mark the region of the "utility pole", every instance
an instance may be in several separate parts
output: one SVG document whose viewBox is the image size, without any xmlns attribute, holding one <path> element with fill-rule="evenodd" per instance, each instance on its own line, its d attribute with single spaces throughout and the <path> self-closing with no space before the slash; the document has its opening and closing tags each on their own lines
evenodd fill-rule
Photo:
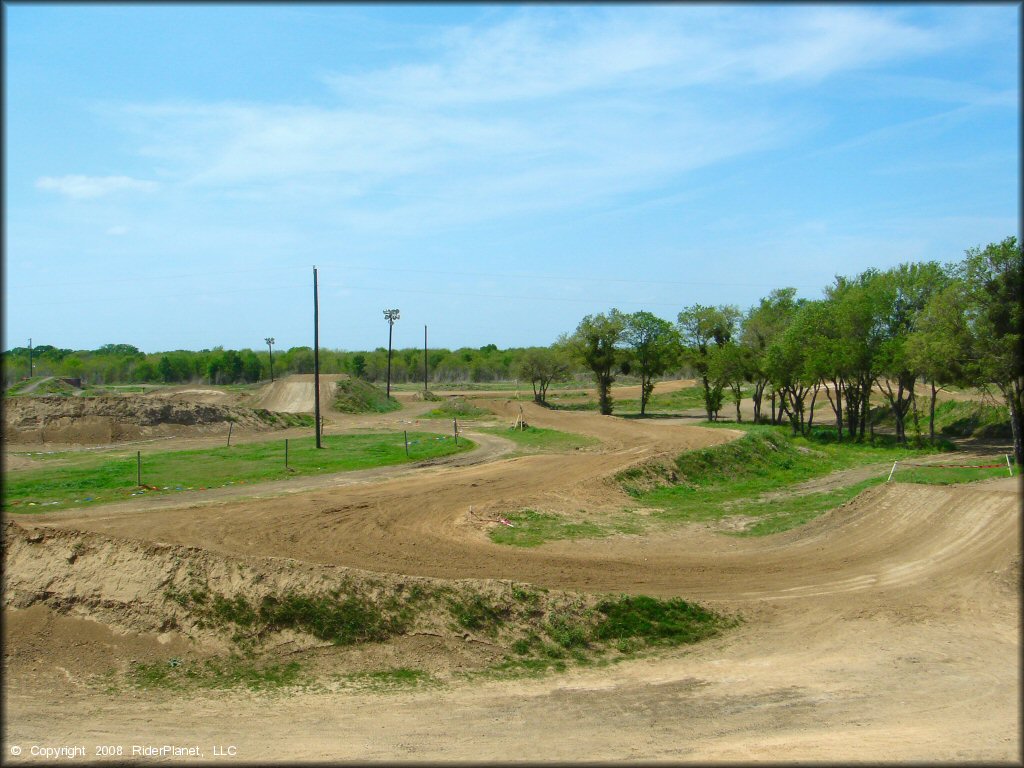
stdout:
<svg viewBox="0 0 1024 768">
<path fill-rule="evenodd" d="M 29 361 L 30 367 L 29 378 L 33 377 L 33 369 L 32 346 L 32 340 L 33 339 L 29 338 Z"/>
<path fill-rule="evenodd" d="M 394 322 L 400 318 L 399 309 L 387 309 L 382 311 L 385 318 L 389 323 L 388 365 L 387 370 L 387 396 L 390 400 L 391 356 L 392 358 L 392 340 L 393 326 Z"/>
<path fill-rule="evenodd" d="M 314 264 L 313 271 L 314 307 L 314 388 L 316 449 L 322 448 L 321 439 L 320 393 L 319 382 L 319 359 L 318 352 L 319 348 L 318 335 L 318 299 L 317 276 L 317 269 Z"/>
<path fill-rule="evenodd" d="M 428 392 L 428 365 L 427 342 L 427 324 L 424 327 L 424 392 Z"/>
<path fill-rule="evenodd" d="M 272 350 L 272 346 L 275 342 L 275 339 L 272 337 L 268 337 L 264 339 L 267 344 L 270 356 L 270 379 L 272 383 L 274 381 L 273 372 Z"/>
</svg>

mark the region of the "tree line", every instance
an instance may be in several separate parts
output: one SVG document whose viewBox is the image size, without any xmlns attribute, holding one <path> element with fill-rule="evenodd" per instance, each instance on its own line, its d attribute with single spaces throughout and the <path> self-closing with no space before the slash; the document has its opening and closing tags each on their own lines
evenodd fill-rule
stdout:
<svg viewBox="0 0 1024 768">
<path fill-rule="evenodd" d="M 818 400 L 827 399 L 838 440 L 872 437 L 871 398 L 877 392 L 892 414 L 898 442 L 907 443 L 909 427 L 921 438 L 920 420 L 927 414 L 929 439 L 935 440 L 934 414 L 937 391 L 947 384 L 976 387 L 996 392 L 1008 410 L 1017 462 L 1021 464 L 1022 412 L 1022 250 L 1014 236 L 967 252 L 961 262 L 944 265 L 934 262 L 902 264 L 887 270 L 871 269 L 853 277 L 838 276 L 818 300 L 799 299 L 794 288 L 776 289 L 744 313 L 732 305 L 685 307 L 673 323 L 646 312 L 623 313 L 615 309 L 583 318 L 574 332 L 561 337 L 555 346 L 590 371 L 597 386 L 601 413 L 614 411 L 610 387 L 617 373 L 631 373 L 642 380 L 641 413 L 645 411 L 655 379 L 674 369 L 687 366 L 701 382 L 707 419 L 715 420 L 727 399 L 731 400 L 740 421 L 740 401 L 746 391 L 752 396 L 755 421 L 788 422 L 795 433 L 810 433 Z"/>
<path fill-rule="evenodd" d="M 790 424 L 795 434 L 811 432 L 817 403 L 827 400 L 838 439 L 864 440 L 873 436 L 872 398 L 879 399 L 892 413 L 899 442 L 908 442 L 908 430 L 921 437 L 921 420 L 927 417 L 929 439 L 934 439 L 935 394 L 945 385 L 981 387 L 997 393 L 1008 409 L 1018 464 L 1021 460 L 1023 373 L 1021 351 L 1022 251 L 1015 236 L 967 252 L 960 262 L 942 265 L 936 262 L 908 263 L 886 270 L 871 269 L 852 277 L 837 276 L 820 300 L 798 298 L 794 288 L 777 288 L 744 312 L 734 305 L 685 306 L 672 322 L 645 311 L 625 314 L 616 309 L 584 317 L 575 329 L 548 347 L 435 349 L 428 352 L 428 383 L 530 381 L 536 401 L 545 404 L 550 384 L 589 374 L 597 387 L 600 413 L 613 414 L 612 383 L 620 376 L 634 377 L 641 385 L 640 412 L 645 415 L 656 380 L 669 376 L 691 375 L 700 381 L 707 418 L 714 421 L 731 404 L 739 421 L 741 399 L 752 397 L 754 421 Z M 81 378 L 87 383 L 251 383 L 270 379 L 269 351 L 215 349 L 145 353 L 128 344 L 108 344 L 96 350 L 71 350 L 42 345 L 31 350 L 35 374 Z M 381 346 L 371 351 L 319 350 L 322 373 L 344 373 L 373 382 L 383 382 L 388 368 L 387 350 Z M 391 380 L 395 383 L 424 382 L 423 349 L 404 348 L 392 351 Z M 274 376 L 313 372 L 313 349 L 303 346 L 273 352 Z M 28 347 L 16 347 L 3 354 L 5 386 L 28 374 Z"/>
<path fill-rule="evenodd" d="M 171 384 L 204 383 L 217 385 L 254 383 L 269 380 L 271 362 L 269 350 L 212 348 L 198 351 L 184 350 L 147 353 L 130 344 L 107 344 L 95 350 L 70 350 L 43 344 L 32 348 L 32 370 L 35 376 L 54 376 L 81 379 L 84 385 L 126 384 Z M 542 348 L 520 348 L 500 349 L 493 343 L 478 348 L 428 349 L 428 382 L 438 384 L 450 383 L 510 381 L 520 376 L 520 360 Z M 321 373 L 344 373 L 373 382 L 384 382 L 388 369 L 387 349 L 380 347 L 370 351 L 346 351 L 321 348 L 319 352 Z M 293 374 L 314 373 L 314 354 L 311 346 L 298 346 L 273 352 L 273 373 L 275 378 Z M 424 379 L 423 348 L 393 349 L 391 379 L 393 383 L 422 383 Z M 3 354 L 4 386 L 9 386 L 29 375 L 29 347 L 15 347 Z"/>
</svg>

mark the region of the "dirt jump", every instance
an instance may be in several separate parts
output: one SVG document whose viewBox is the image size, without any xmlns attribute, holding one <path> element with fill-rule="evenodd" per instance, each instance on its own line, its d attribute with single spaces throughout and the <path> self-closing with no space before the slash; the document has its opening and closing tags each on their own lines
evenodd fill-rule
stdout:
<svg viewBox="0 0 1024 768">
<path fill-rule="evenodd" d="M 510 441 L 466 427 L 468 437 L 481 439 L 483 458 L 307 479 L 300 487 L 230 490 L 200 502 L 149 500 L 60 513 L 8 516 L 5 528 L 5 749 L 20 745 L 22 755 L 4 754 L 9 763 L 33 762 L 29 745 L 83 745 L 88 759 L 97 760 L 96 744 L 197 745 L 209 760 L 218 744 L 244 762 L 646 761 L 1019 762 L 1020 483 L 1015 477 L 960 486 L 879 485 L 801 527 L 762 538 L 727 536 L 701 523 L 654 533 L 551 542 L 535 548 L 501 547 L 486 536 L 498 515 L 519 509 L 598 512 L 636 505 L 610 478 L 634 464 L 732 440 L 736 430 L 703 428 L 686 419 L 635 420 L 547 409 L 503 395 L 474 393 L 475 401 L 509 425 L 522 408 L 528 424 L 596 437 L 599 444 L 560 454 L 514 455 Z M 429 632 L 342 653 L 300 646 L 322 665 L 416 666 L 447 680 L 442 686 L 402 691 L 320 688 L 261 695 L 235 691 L 190 690 L 187 707 L 173 690 L 133 690 L 112 695 L 94 683 L 108 669 L 185 654 L 205 637 L 174 631 L 155 598 L 180 572 L 187 563 L 225 584 L 320 584 L 342 573 L 395 585 L 408 582 L 502 584 L 507 580 L 557 591 L 679 596 L 743 619 L 736 628 L 702 643 L 608 666 L 581 667 L 535 679 L 461 681 L 456 672 L 493 652 L 483 636 Z M 282 411 L 312 394 L 287 381 L 260 395 Z M 395 428 L 422 417 L 431 403 L 373 417 Z"/>
<path fill-rule="evenodd" d="M 295 374 L 266 385 L 252 399 L 252 407 L 265 409 L 278 412 L 309 413 L 314 412 L 316 390 L 313 374 Z M 343 374 L 320 374 L 320 393 L 321 409 L 325 411 L 329 409 L 330 404 L 333 399 L 336 382 L 349 377 Z"/>
</svg>

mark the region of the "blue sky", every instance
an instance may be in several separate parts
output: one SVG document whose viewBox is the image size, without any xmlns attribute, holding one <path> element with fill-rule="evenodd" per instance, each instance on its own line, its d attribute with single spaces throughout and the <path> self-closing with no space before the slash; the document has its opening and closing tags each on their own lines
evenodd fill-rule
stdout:
<svg viewBox="0 0 1024 768">
<path fill-rule="evenodd" d="M 327 348 L 368 349 L 387 344 L 384 308 L 400 307 L 395 346 L 418 346 L 428 324 L 432 346 L 547 345 L 590 312 L 645 309 L 671 320 L 687 305 L 733 303 L 745 309 L 776 288 L 791 286 L 812 299 L 836 276 L 920 260 L 957 261 L 965 249 L 1019 234 L 1020 6 L 1011 5 L 223 5 L 45 5 L 5 4 L 5 349 L 32 343 L 79 349 L 126 342 L 147 350 L 260 347 L 268 335 L 282 348 L 312 344 L 312 265 L 320 269 L 320 343 Z"/>
</svg>

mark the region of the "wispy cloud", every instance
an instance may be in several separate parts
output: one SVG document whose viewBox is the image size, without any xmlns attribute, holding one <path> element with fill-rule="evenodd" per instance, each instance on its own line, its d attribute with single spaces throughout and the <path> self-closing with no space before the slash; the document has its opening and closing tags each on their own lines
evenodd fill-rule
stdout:
<svg viewBox="0 0 1024 768">
<path fill-rule="evenodd" d="M 136 179 L 125 176 L 101 176 L 67 175 L 60 177 L 42 177 L 37 180 L 35 186 L 40 189 L 56 192 L 67 197 L 78 200 L 97 198 L 116 193 L 129 191 L 146 192 L 155 191 L 159 186 L 158 182 Z"/>
<path fill-rule="evenodd" d="M 247 103 L 155 103 L 123 106 L 117 114 L 144 139 L 141 153 L 158 163 L 168 183 L 213 191 L 235 200 L 303 200 L 354 227 L 443 227 L 530 211 L 553 211 L 613 202 L 638 191 L 653 191 L 697 169 L 797 142 L 819 126 L 821 118 L 806 107 L 727 97 L 730 90 L 813 84 L 839 74 L 940 49 L 952 39 L 947 29 L 911 25 L 900 13 L 858 8 L 745 9 L 682 6 L 592 10 L 527 8 L 489 26 L 449 28 L 423 44 L 419 58 L 409 63 L 325 76 L 328 89 L 320 103 L 303 105 Z M 120 177 L 96 179 L 68 177 L 39 181 L 70 196 L 89 197 L 146 183 Z"/>
</svg>

